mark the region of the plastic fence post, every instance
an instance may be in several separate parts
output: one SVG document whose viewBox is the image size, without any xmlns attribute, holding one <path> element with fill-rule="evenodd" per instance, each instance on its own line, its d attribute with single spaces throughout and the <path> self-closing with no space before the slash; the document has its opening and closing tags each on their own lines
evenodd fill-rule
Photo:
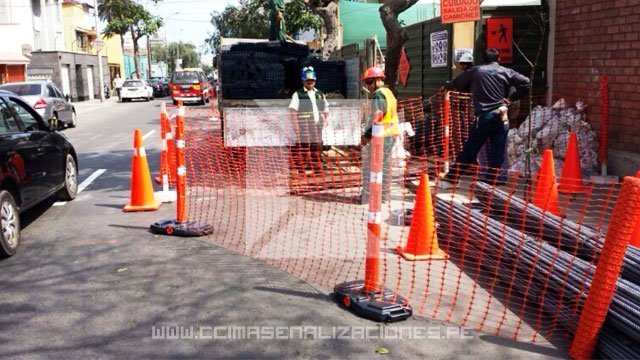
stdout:
<svg viewBox="0 0 640 360">
<path fill-rule="evenodd" d="M 382 216 L 381 212 L 382 204 L 383 170 L 384 142 L 384 125 L 381 124 L 382 116 L 382 112 L 377 112 L 374 117 L 374 121 L 372 125 L 372 132 L 370 166 L 370 179 L 368 224 L 365 271 L 364 292 L 374 292 L 379 290 L 379 265 L 380 239 Z"/>
<path fill-rule="evenodd" d="M 176 221 L 179 223 L 183 223 L 187 221 L 186 210 L 186 166 L 184 130 L 185 116 L 185 110 L 183 106 L 182 101 L 178 101 L 178 107 L 176 119 L 176 142 L 177 172 L 177 182 L 176 186 L 177 194 L 177 214 Z"/>
<path fill-rule="evenodd" d="M 629 177 L 625 177 L 620 195 L 613 212 L 608 229 L 605 242 L 600 256 L 587 298 L 583 306 L 578 325 L 569 353 L 574 359 L 591 359 L 595 349 L 599 332 L 603 324 L 616 288 L 616 284 L 620 274 L 625 254 L 635 228 L 636 220 L 640 214 L 640 179 Z"/>
</svg>

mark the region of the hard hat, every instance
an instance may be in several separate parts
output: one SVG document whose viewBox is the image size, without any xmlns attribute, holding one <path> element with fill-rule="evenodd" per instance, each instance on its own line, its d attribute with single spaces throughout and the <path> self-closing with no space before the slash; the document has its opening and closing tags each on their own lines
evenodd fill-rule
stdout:
<svg viewBox="0 0 640 360">
<path fill-rule="evenodd" d="M 459 61 L 457 62 L 462 63 L 473 63 L 474 61 L 473 55 L 469 53 L 463 53 L 460 57 Z"/>
<path fill-rule="evenodd" d="M 360 80 L 363 81 L 370 79 L 380 78 L 385 80 L 385 76 L 384 71 L 376 67 L 369 67 L 366 71 L 364 75 Z"/>
<path fill-rule="evenodd" d="M 312 80 L 317 80 L 316 78 L 316 74 L 313 67 L 309 66 L 310 67 L 304 67 L 301 74 L 301 77 L 303 81 Z"/>
</svg>

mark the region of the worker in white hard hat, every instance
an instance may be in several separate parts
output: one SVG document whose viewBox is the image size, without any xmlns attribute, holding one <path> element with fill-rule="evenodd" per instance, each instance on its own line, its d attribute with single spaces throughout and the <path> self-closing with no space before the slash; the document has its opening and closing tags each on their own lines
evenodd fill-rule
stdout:
<svg viewBox="0 0 640 360">
<path fill-rule="evenodd" d="M 469 53 L 463 53 L 458 61 L 460 68 L 463 72 L 468 70 L 472 67 L 474 62 L 473 55 Z"/>
</svg>

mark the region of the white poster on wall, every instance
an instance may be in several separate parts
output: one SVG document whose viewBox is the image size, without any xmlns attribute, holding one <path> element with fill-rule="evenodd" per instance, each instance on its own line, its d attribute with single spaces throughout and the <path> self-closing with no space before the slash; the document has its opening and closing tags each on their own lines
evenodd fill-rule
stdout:
<svg viewBox="0 0 640 360">
<path fill-rule="evenodd" d="M 448 35 L 447 30 L 436 32 L 430 33 L 431 47 L 431 67 L 434 68 L 447 67 L 448 57 Z"/>
</svg>

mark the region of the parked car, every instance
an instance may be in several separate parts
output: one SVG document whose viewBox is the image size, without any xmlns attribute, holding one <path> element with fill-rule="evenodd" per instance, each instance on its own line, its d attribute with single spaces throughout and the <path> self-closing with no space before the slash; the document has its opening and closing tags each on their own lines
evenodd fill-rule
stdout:
<svg viewBox="0 0 640 360">
<path fill-rule="evenodd" d="M 77 178 L 78 172 L 76 151 L 66 137 L 57 131 L 63 128 L 62 124 L 52 119 L 47 123 L 36 110 L 24 99 L 8 91 L 0 90 L 0 161 L 2 168 L 0 175 L 0 257 L 14 256 L 20 243 L 20 234 L 21 226 L 19 214 L 54 195 L 62 201 L 70 201 L 76 197 L 78 186 Z"/>
<path fill-rule="evenodd" d="M 151 79 L 147 81 L 152 88 L 153 90 L 153 95 L 156 97 L 164 97 L 169 95 L 168 88 L 165 88 L 165 87 L 161 81 L 156 79 Z"/>
<path fill-rule="evenodd" d="M 125 80 L 121 92 L 121 96 L 122 102 L 126 102 L 130 101 L 134 99 L 143 99 L 147 101 L 154 99 L 152 87 L 146 84 L 145 80 Z"/>
<path fill-rule="evenodd" d="M 77 115 L 74 107 L 70 102 L 69 96 L 64 94 L 53 82 L 47 81 L 29 81 L 25 82 L 10 83 L 0 86 L 0 90 L 5 90 L 19 95 L 37 111 L 40 116 L 46 120 L 55 119 L 63 123 L 68 127 L 76 127 L 77 123 Z"/>
<path fill-rule="evenodd" d="M 186 103 L 192 102 L 197 103 L 204 104 L 210 101 L 212 95 L 211 90 L 211 86 L 203 70 L 196 68 L 187 68 L 173 72 L 170 86 L 173 103 L 176 104 L 179 99 Z"/>
</svg>

